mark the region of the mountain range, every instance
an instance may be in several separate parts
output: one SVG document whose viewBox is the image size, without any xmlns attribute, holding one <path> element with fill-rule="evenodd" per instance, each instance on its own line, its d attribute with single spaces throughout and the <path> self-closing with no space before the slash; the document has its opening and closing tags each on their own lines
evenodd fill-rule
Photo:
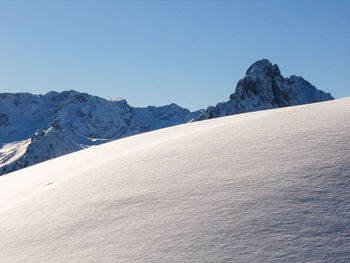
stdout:
<svg viewBox="0 0 350 263">
<path fill-rule="evenodd" d="M 28 93 L 0 93 L 0 176 L 7 173 L 92 146 L 129 136 L 145 132 L 185 123 L 253 111 L 305 104 L 335 99 L 330 94 L 319 90 L 301 77 L 293 76 L 286 78 L 282 76 L 277 65 L 273 65 L 265 59 L 256 62 L 249 67 L 243 79 L 239 80 L 236 89 L 227 102 L 222 102 L 203 110 L 192 112 L 175 104 L 158 107 L 150 106 L 145 108 L 131 107 L 124 99 L 116 98 L 109 100 L 76 91 L 50 92 L 44 95 L 36 95 Z"/>
</svg>

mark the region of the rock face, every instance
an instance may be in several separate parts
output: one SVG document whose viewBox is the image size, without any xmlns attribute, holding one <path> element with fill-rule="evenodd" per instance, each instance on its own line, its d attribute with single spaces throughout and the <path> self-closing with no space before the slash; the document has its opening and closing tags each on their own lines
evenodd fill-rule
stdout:
<svg viewBox="0 0 350 263">
<path fill-rule="evenodd" d="M 301 77 L 293 76 L 285 79 L 281 74 L 278 66 L 273 64 L 265 59 L 256 62 L 249 67 L 244 78 L 238 81 L 235 92 L 230 97 L 229 101 L 225 102 L 219 103 L 214 107 L 210 106 L 200 115 L 199 120 L 209 119 L 224 116 L 253 111 L 284 107 L 311 103 L 325 101 L 334 99 L 330 94 L 316 89 L 315 87 Z"/>
<path fill-rule="evenodd" d="M 66 91 L 61 93 L 53 92 L 43 95 L 35 95 L 27 93 L 12 94 L 8 93 L 0 94 L 0 174 L 3 174 L 94 145 L 120 138 L 152 130 L 188 122 L 199 117 L 200 112 L 191 113 L 189 110 L 182 108 L 175 104 L 159 107 L 136 108 L 130 107 L 124 99 L 113 99 L 109 101 L 102 98 L 75 91 Z"/>
</svg>

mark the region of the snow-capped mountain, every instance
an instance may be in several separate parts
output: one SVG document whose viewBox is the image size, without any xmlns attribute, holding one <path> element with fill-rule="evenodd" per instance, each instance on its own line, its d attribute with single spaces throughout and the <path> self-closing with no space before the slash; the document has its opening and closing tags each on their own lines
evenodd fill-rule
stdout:
<svg viewBox="0 0 350 263">
<path fill-rule="evenodd" d="M 137 120 L 140 120 L 149 127 L 152 127 L 152 130 L 177 125 L 182 123 L 186 123 L 193 120 L 197 119 L 203 110 L 195 111 L 196 112 L 191 112 L 187 109 L 181 107 L 176 104 L 172 103 L 172 104 L 164 106 L 158 107 L 150 106 L 146 108 L 134 108 L 134 115 Z"/>
<path fill-rule="evenodd" d="M 6 93 L 0 94 L 0 175 L 91 146 L 152 130 L 163 128 L 196 120 L 201 120 L 240 113 L 324 101 L 334 99 L 331 95 L 317 89 L 301 77 L 292 76 L 288 79 L 282 76 L 277 65 L 272 65 L 267 59 L 256 61 L 247 71 L 245 77 L 238 82 L 235 93 L 231 95 L 228 102 L 219 103 L 214 107 L 209 107 L 204 111 L 191 112 L 175 104 L 158 107 L 151 106 L 144 108 L 136 108 L 129 106 L 125 99 L 115 98 L 109 100 L 76 91 L 50 92 L 44 95 L 35 95 L 27 93 L 20 93 L 14 94 Z"/>
<path fill-rule="evenodd" d="M 210 106 L 200 115 L 199 120 L 209 119 L 224 116 L 247 112 L 283 107 L 299 105 L 330 100 L 334 99 L 330 94 L 316 89 L 315 87 L 301 77 L 292 75 L 290 78 L 284 78 L 281 74 L 279 68 L 276 64 L 272 65 L 267 59 L 263 59 L 256 62 L 248 68 L 244 78 L 238 81 L 235 92 L 230 95 L 230 101 L 218 103 L 215 107 Z"/>
<path fill-rule="evenodd" d="M 114 262 L 142 263 L 147 262 L 254 262 L 350 262 L 350 98 L 326 102 L 261 111 L 190 123 L 123 138 L 47 161 L 0 177 L 0 237 L 1 263 Z"/>
<path fill-rule="evenodd" d="M 75 91 L 67 91 L 61 93 L 53 92 L 43 95 L 35 95 L 27 93 L 10 94 L 8 93 L 0 94 L 0 146 L 0 175 L 72 152 L 111 140 L 191 121 L 199 116 L 200 112 L 193 113 L 174 104 L 160 107 L 134 108 L 128 105 L 125 99 L 117 98 L 109 101 L 102 98 Z"/>
</svg>

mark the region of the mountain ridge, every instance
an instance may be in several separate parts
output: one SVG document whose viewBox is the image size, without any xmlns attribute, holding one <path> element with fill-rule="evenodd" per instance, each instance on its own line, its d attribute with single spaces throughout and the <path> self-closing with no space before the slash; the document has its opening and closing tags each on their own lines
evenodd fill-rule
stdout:
<svg viewBox="0 0 350 263">
<path fill-rule="evenodd" d="M 302 78 L 293 75 L 288 78 L 283 77 L 277 64 L 272 64 L 268 59 L 263 59 L 257 61 L 249 67 L 245 74 L 244 78 L 238 81 L 235 92 L 229 96 L 229 101 L 219 103 L 215 106 L 209 106 L 200 116 L 198 120 L 208 119 L 225 116 L 252 111 L 269 109 L 282 107 L 299 105 L 330 100 L 335 99 L 329 94 L 317 89 L 311 84 Z"/>
<path fill-rule="evenodd" d="M 190 121 L 198 117 L 200 112 L 191 112 L 175 104 L 158 107 L 136 108 L 129 106 L 125 99 L 111 100 L 109 101 L 100 97 L 72 90 L 59 93 L 54 91 L 43 95 L 35 95 L 28 93 L 19 93 L 15 94 L 7 93 L 0 94 L 0 151 L 0 175 L 75 151 L 112 140 L 121 138 L 152 130 L 171 126 Z M 6 150 L 10 145 L 11 151 Z M 13 145 L 16 141 L 18 145 Z M 12 158 L 17 155 L 17 159 Z"/>
<path fill-rule="evenodd" d="M 230 101 L 219 103 L 215 106 L 211 106 L 206 109 L 192 112 L 173 103 L 165 106 L 131 107 L 125 99 L 117 97 L 107 100 L 103 98 L 72 90 L 60 92 L 51 91 L 43 95 L 36 95 L 28 93 L 0 93 L 0 175 L 4 174 L 47 160 L 69 153 L 113 140 L 145 132 L 190 122 L 253 111 L 298 105 L 335 99 L 330 94 L 319 90 L 301 77 L 293 76 L 285 79 L 281 74 L 279 67 L 266 59 L 257 61 L 249 67 L 243 79 L 238 81 L 235 92 L 230 95 Z"/>
</svg>

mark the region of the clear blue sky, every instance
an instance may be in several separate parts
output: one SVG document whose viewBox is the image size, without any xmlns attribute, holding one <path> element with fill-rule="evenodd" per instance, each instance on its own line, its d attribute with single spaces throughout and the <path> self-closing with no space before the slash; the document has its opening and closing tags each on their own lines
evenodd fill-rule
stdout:
<svg viewBox="0 0 350 263">
<path fill-rule="evenodd" d="M 100 96 L 108 99 L 117 96 L 124 97 L 133 106 L 162 105 L 174 102 L 193 110 L 206 107 L 228 99 L 229 95 L 234 92 L 237 81 L 242 78 L 248 66 L 260 58 L 266 58 L 279 65 L 283 75 L 300 75 L 320 89 L 330 92 L 337 98 L 350 96 L 350 1 L 223 1 L 218 0 L 148 1 L 76 1 L 0 0 L 0 92 L 20 92 L 43 93 L 53 90 L 59 91 L 72 89 Z"/>
</svg>

